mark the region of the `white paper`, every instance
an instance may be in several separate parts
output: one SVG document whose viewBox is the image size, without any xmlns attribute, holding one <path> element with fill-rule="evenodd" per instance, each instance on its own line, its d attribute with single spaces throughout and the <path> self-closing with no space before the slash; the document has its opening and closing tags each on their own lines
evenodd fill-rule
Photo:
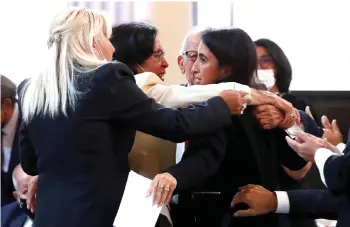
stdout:
<svg viewBox="0 0 350 227">
<path fill-rule="evenodd" d="M 135 226 L 150 227 L 154 227 L 156 223 L 161 210 L 161 208 L 156 205 L 153 206 L 153 195 L 147 198 L 146 197 L 147 192 L 149 189 L 152 181 L 132 171 L 130 171 L 124 192 L 120 206 L 117 214 L 113 223 L 113 227 L 130 227 Z"/>
</svg>

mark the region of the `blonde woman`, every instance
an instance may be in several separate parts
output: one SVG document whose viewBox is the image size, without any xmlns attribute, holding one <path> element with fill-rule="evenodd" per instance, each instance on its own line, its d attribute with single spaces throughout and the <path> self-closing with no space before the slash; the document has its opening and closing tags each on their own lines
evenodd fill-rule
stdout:
<svg viewBox="0 0 350 227">
<path fill-rule="evenodd" d="M 158 104 L 152 99 L 147 97 L 137 86 L 133 75 L 129 68 L 120 63 L 110 63 L 114 49 L 109 41 L 110 30 L 103 15 L 98 12 L 86 9 L 70 9 L 54 17 L 49 30 L 48 55 L 44 72 L 21 84 L 19 91 L 20 99 L 20 108 L 23 119 L 23 123 L 20 130 L 20 160 L 24 171 L 30 175 L 38 175 L 35 227 L 42 227 L 111 227 L 119 206 L 129 171 L 128 162 L 128 153 L 132 147 L 136 130 L 176 142 L 183 141 L 200 134 L 206 134 L 231 124 L 231 114 L 240 114 L 244 104 L 248 99 L 245 93 L 226 91 L 202 104 L 180 109 L 170 109 Z M 162 189 L 172 192 L 175 188 L 168 185 L 162 185 Z"/>
</svg>

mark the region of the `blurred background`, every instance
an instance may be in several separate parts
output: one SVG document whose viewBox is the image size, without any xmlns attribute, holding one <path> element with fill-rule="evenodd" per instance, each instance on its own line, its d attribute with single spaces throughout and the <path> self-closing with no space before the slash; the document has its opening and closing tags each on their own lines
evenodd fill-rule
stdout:
<svg viewBox="0 0 350 227">
<path fill-rule="evenodd" d="M 46 50 L 46 43 L 49 23 L 56 12 L 70 6 L 79 6 L 104 10 L 113 24 L 131 21 L 148 21 L 158 27 L 170 66 L 166 78 L 166 83 L 182 83 L 185 79 L 179 72 L 176 62 L 182 40 L 187 31 L 193 26 L 211 27 L 234 26 L 244 29 L 255 40 L 261 38 L 268 38 L 275 41 L 284 51 L 291 62 L 293 69 L 293 78 L 291 90 L 349 90 L 350 78 L 349 72 L 350 56 L 350 34 L 349 30 L 350 16 L 350 1 L 292 1 L 246 0 L 228 1 L 224 0 L 216 1 L 146 1 L 88 0 L 18 0 L 14 1 L 0 0 L 0 25 L 1 29 L 0 44 L 0 71 L 18 83 L 29 76 L 40 62 L 41 52 Z"/>
<path fill-rule="evenodd" d="M 83 0 L 0 0 L 0 72 L 18 83 L 34 74 L 42 60 L 42 53 L 47 50 L 48 28 L 50 22 L 55 13 L 70 6 L 77 6 L 104 10 L 112 25 L 132 21 L 147 21 L 159 28 L 159 34 L 165 49 L 169 65 L 165 79 L 167 84 L 177 84 L 185 82 L 185 76 L 181 74 L 177 65 L 177 60 L 182 40 L 187 32 L 194 26 L 207 27 L 223 27 L 232 26 L 241 28 L 247 32 L 253 40 L 261 38 L 267 38 L 273 40 L 283 49 L 290 61 L 293 69 L 293 78 L 291 86 L 291 90 L 296 94 L 309 99 L 317 111 L 338 119 L 343 132 L 346 136 L 349 123 L 350 107 L 350 77 L 349 73 L 350 57 L 350 34 L 349 30 L 350 16 L 350 1 L 310 1 L 244 0 L 229 1 L 225 0 L 215 1 L 202 0 L 198 1 L 151 1 Z"/>
</svg>

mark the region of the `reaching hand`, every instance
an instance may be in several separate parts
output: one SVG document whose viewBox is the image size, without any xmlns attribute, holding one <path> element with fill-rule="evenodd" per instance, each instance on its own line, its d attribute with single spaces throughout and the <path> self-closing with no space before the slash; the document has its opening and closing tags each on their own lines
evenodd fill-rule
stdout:
<svg viewBox="0 0 350 227">
<path fill-rule="evenodd" d="M 254 108 L 254 114 L 257 119 L 260 123 L 264 129 L 272 129 L 278 127 L 279 125 L 283 120 L 284 116 L 281 112 L 280 110 L 273 106 L 268 104 L 264 105 L 260 105 Z"/>
<path fill-rule="evenodd" d="M 298 132 L 297 135 L 297 140 L 292 140 L 291 138 L 287 137 L 286 138 L 287 142 L 292 149 L 298 153 L 298 155 L 305 159 L 307 161 L 315 162 L 314 161 L 315 152 L 320 148 L 324 147 L 324 141 L 321 139 L 304 132 Z"/>
<path fill-rule="evenodd" d="M 289 116 L 285 116 L 284 113 L 279 110 L 274 106 L 268 104 L 266 105 L 261 105 L 256 107 L 254 111 L 254 113 L 256 117 L 264 129 L 270 129 L 278 127 L 283 129 L 287 129 L 291 127 L 296 123 L 295 118 L 293 118 Z M 299 113 L 300 112 L 296 111 L 295 110 L 295 115 L 298 119 Z"/>
<path fill-rule="evenodd" d="M 269 191 L 261 186 L 250 184 L 239 188 L 240 191 L 235 195 L 231 203 L 232 207 L 240 203 L 245 203 L 250 207 L 246 210 L 239 210 L 233 215 L 237 217 L 263 215 L 275 211 L 277 208 L 277 197 L 273 192 Z"/>
<path fill-rule="evenodd" d="M 326 138 L 328 141 L 329 142 L 335 146 L 343 142 L 343 137 L 342 133 L 341 133 L 336 120 L 333 120 L 331 124 L 327 116 L 322 116 L 321 120 L 323 125 L 324 129 L 323 128 L 324 133 L 322 137 L 322 138 Z"/>
<path fill-rule="evenodd" d="M 153 193 L 154 197 L 153 204 L 155 204 L 159 206 L 160 207 L 169 202 L 172 196 L 172 194 L 175 189 L 177 185 L 177 181 L 171 174 L 167 173 L 164 173 L 156 175 L 151 184 L 151 188 L 149 190 L 147 195 L 148 197 L 152 195 Z"/>
</svg>

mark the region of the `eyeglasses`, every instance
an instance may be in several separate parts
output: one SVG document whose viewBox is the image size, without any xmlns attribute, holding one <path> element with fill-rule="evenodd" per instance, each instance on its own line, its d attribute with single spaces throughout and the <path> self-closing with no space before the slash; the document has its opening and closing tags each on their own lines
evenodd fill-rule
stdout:
<svg viewBox="0 0 350 227">
<path fill-rule="evenodd" d="M 187 52 L 183 52 L 182 55 L 185 55 L 190 61 L 194 62 L 196 61 L 198 56 L 198 52 L 196 51 L 185 51 Z"/>
<path fill-rule="evenodd" d="M 265 55 L 267 56 L 262 56 L 259 58 L 258 59 L 258 64 L 261 68 L 265 69 L 266 68 L 272 67 L 270 66 L 274 64 L 274 62 L 271 56 L 269 56 Z"/>
<path fill-rule="evenodd" d="M 158 51 L 153 51 L 153 57 L 158 61 L 162 61 L 164 59 L 165 53 L 163 50 L 156 50 Z"/>
</svg>

